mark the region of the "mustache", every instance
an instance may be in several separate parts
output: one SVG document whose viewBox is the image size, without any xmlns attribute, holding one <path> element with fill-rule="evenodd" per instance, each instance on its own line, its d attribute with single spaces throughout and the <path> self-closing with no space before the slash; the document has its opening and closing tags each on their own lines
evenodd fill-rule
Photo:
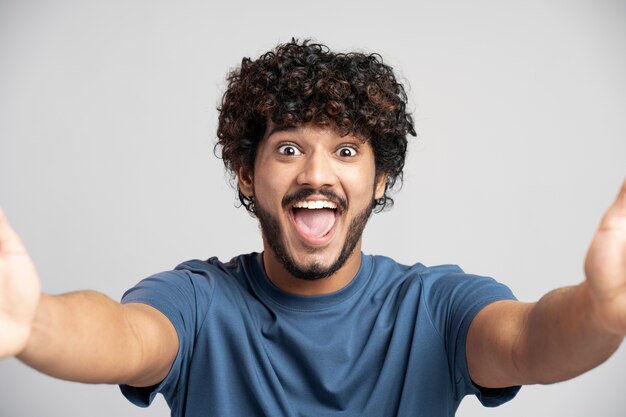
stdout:
<svg viewBox="0 0 626 417">
<path fill-rule="evenodd" d="M 334 202 L 341 211 L 345 211 L 347 209 L 348 205 L 347 199 L 338 195 L 330 189 L 326 188 L 315 189 L 311 188 L 303 188 L 294 192 L 294 193 L 285 195 L 282 200 L 282 207 L 285 208 L 298 201 L 303 200 L 307 198 L 312 195 L 321 195 L 330 201 Z"/>
</svg>

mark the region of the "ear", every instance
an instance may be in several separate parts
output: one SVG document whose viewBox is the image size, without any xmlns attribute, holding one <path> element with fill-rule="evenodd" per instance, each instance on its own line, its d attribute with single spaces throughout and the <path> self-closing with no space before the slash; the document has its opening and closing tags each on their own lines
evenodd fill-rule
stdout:
<svg viewBox="0 0 626 417">
<path fill-rule="evenodd" d="M 375 181 L 375 187 L 374 198 L 377 200 L 383 197 L 384 194 L 386 190 L 386 186 L 387 174 L 383 172 L 377 175 Z"/>
<path fill-rule="evenodd" d="M 254 195 L 253 178 L 252 173 L 248 170 L 241 167 L 237 169 L 238 185 L 241 193 L 248 197 L 252 197 Z"/>
</svg>

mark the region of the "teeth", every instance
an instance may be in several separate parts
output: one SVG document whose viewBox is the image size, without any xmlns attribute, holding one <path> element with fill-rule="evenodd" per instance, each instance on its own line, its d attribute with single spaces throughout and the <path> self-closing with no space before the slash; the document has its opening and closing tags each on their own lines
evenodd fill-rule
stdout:
<svg viewBox="0 0 626 417">
<path fill-rule="evenodd" d="M 330 201 L 322 200 L 315 201 L 300 201 L 295 203 L 294 206 L 296 208 L 319 209 L 325 208 L 336 209 L 337 207 L 335 203 Z"/>
</svg>

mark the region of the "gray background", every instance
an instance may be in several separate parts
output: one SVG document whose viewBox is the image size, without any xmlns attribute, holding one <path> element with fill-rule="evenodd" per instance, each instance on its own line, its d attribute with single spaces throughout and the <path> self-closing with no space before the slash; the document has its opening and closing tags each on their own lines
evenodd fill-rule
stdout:
<svg viewBox="0 0 626 417">
<path fill-rule="evenodd" d="M 379 51 L 407 83 L 419 135 L 410 147 L 405 184 L 392 211 L 374 216 L 365 233 L 364 252 L 389 255 L 404 263 L 458 263 L 467 271 L 494 276 L 512 287 L 521 300 L 533 301 L 552 288 L 581 282 L 584 254 L 599 220 L 626 174 L 626 3 L 622 1 L 415 2 L 381 1 L 249 2 L 169 1 L 6 1 L 0 1 L 0 202 L 31 252 L 48 293 L 93 288 L 116 298 L 141 278 L 190 258 L 216 256 L 225 258 L 262 248 L 257 223 L 236 207 L 220 161 L 213 156 L 217 102 L 224 89 L 224 74 L 244 56 L 255 56 L 292 37 L 312 37 L 339 50 Z M 147 411 L 131 406 L 113 386 L 93 386 L 53 380 L 11 359 L 0 361 L 0 416 L 164 416 L 169 414 L 161 397 Z M 546 387 L 526 387 L 512 403 L 494 410 L 481 408 L 473 397 L 463 401 L 458 416 L 626 416 L 626 348 L 622 347 L 608 362 L 578 379 Z"/>
</svg>

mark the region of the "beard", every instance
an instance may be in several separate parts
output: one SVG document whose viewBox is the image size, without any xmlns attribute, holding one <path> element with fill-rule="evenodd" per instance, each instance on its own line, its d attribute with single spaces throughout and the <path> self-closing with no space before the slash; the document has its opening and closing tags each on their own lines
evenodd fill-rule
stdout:
<svg viewBox="0 0 626 417">
<path fill-rule="evenodd" d="M 373 208 L 373 204 L 368 205 L 365 209 L 358 213 L 350 222 L 347 235 L 342 248 L 336 260 L 330 266 L 325 266 L 319 263 L 314 263 L 310 265 L 300 265 L 296 261 L 288 252 L 285 246 L 285 242 L 278 218 L 260 205 L 257 200 L 255 203 L 255 212 L 268 245 L 288 272 L 293 276 L 300 279 L 311 281 L 326 278 L 332 275 L 342 267 L 353 252 L 362 235 L 363 231 L 372 212 Z M 312 254 L 316 249 L 311 249 Z"/>
</svg>

